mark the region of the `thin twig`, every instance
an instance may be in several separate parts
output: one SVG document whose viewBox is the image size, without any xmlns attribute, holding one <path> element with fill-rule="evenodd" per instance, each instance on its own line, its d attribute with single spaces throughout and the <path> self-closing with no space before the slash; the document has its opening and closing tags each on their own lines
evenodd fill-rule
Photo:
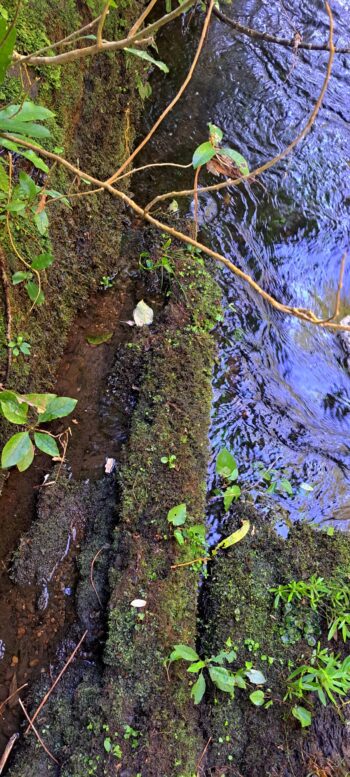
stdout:
<svg viewBox="0 0 350 777">
<path fill-rule="evenodd" d="M 97 34 L 97 44 L 99 48 L 102 48 L 103 44 L 102 34 L 106 18 L 109 12 L 110 0 L 107 0 L 107 2 L 104 7 L 102 12 L 98 23 Z"/>
<path fill-rule="evenodd" d="M 150 0 L 149 4 L 148 4 L 143 12 L 132 27 L 129 32 L 129 37 L 130 37 L 136 33 L 142 25 L 145 20 L 149 14 L 156 4 L 158 0 Z"/>
<path fill-rule="evenodd" d="M 18 701 L 27 720 L 29 724 L 29 726 L 27 730 L 32 729 L 39 742 L 47 754 L 52 760 L 54 762 L 59 765 L 59 761 L 53 755 L 47 747 L 43 741 L 40 735 L 29 716 L 27 711 L 23 704 L 22 700 L 19 697 Z"/>
<path fill-rule="evenodd" d="M 102 603 L 94 582 L 94 566 L 97 559 L 103 550 L 108 549 L 110 545 L 103 545 L 97 552 L 92 560 L 90 570 L 90 581 L 93 589 L 95 593 L 101 609 L 102 609 Z"/>
<path fill-rule="evenodd" d="M 194 181 L 194 235 L 197 240 L 198 230 L 198 182 L 199 174 L 202 166 L 198 166 L 195 172 Z"/>
<path fill-rule="evenodd" d="M 333 18 L 331 9 L 327 1 L 325 4 L 329 18 L 330 25 L 329 30 L 329 41 L 330 51 L 328 60 L 326 73 L 320 94 L 314 107 L 303 129 L 283 151 L 275 157 L 265 163 L 247 174 L 234 179 L 228 179 L 221 183 L 201 188 L 198 194 L 203 194 L 210 191 L 218 191 L 227 187 L 237 185 L 248 179 L 251 179 L 261 174 L 275 165 L 289 155 L 299 143 L 303 140 L 310 130 L 314 123 L 321 107 L 325 93 L 327 89 L 331 74 L 334 57 L 333 32 Z M 146 205 L 145 210 L 147 212 L 157 203 L 166 199 L 194 195 L 194 189 L 189 190 L 174 191 L 159 195 Z"/>
<path fill-rule="evenodd" d="M 212 560 L 211 557 L 202 557 L 194 559 L 193 559 L 189 561 L 180 563 L 179 564 L 171 565 L 170 569 L 175 569 L 192 565 L 199 562 L 204 563 L 208 561 Z"/>
<path fill-rule="evenodd" d="M 6 326 L 6 340 L 8 345 L 12 338 L 12 314 L 10 294 L 10 284 L 7 276 L 5 254 L 3 249 L 0 245 L 0 267 L 2 284 L 4 296 L 4 303 Z M 9 377 L 11 367 L 12 353 L 11 349 L 8 346 L 7 349 L 6 365 L 3 382 L 7 384 Z"/>
<path fill-rule="evenodd" d="M 222 12 L 219 8 L 215 8 L 213 12 L 214 15 L 225 24 L 229 26 L 236 31 L 257 41 L 272 43 L 288 48 L 296 49 L 296 39 L 294 35 L 292 39 L 280 38 L 269 33 L 261 32 L 251 28 L 244 26 L 232 19 Z M 330 47 L 329 42 L 317 44 L 304 41 L 301 39 L 297 44 L 297 48 L 312 51 L 329 51 Z M 346 54 L 350 53 L 350 46 L 345 47 L 334 47 L 334 54 Z"/>
<path fill-rule="evenodd" d="M 169 114 L 184 92 L 190 82 L 202 51 L 210 21 L 212 12 L 214 6 L 215 0 L 210 0 L 209 7 L 206 16 L 197 50 L 188 73 L 182 85 L 173 99 L 158 118 L 146 136 L 132 153 L 112 176 L 107 179 L 106 183 L 110 184 L 117 180 L 120 174 L 126 169 L 136 156 L 148 142 L 165 118 Z M 183 9 L 184 5 L 181 6 Z"/>
<path fill-rule="evenodd" d="M 15 696 L 24 688 L 28 686 L 28 683 L 25 683 L 22 685 L 13 692 L 1 703 L 0 708 L 0 715 L 2 711 L 2 710 L 14 696 Z"/>
<path fill-rule="evenodd" d="M 55 680 L 49 690 L 45 695 L 31 719 L 29 719 L 30 725 L 26 728 L 25 734 L 27 734 L 30 728 L 44 706 L 48 700 L 53 691 L 61 679 L 63 675 L 75 656 L 89 631 L 86 630 L 78 643 L 69 657 L 67 661 Z"/>
<path fill-rule="evenodd" d="M 196 766 L 197 776 L 198 777 L 199 777 L 199 771 L 200 767 L 205 755 L 210 743 L 212 740 L 212 736 L 210 736 L 199 758 Z"/>
<path fill-rule="evenodd" d="M 19 733 L 15 732 L 10 738 L 0 759 L 0 775 L 2 775 L 5 766 L 16 742 L 19 737 Z"/>
</svg>

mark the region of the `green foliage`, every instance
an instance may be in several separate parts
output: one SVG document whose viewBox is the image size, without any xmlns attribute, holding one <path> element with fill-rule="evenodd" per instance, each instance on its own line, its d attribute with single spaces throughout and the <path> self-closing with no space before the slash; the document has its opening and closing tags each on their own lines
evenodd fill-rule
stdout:
<svg viewBox="0 0 350 777">
<path fill-rule="evenodd" d="M 285 477 L 280 478 L 280 474 L 275 468 L 270 468 L 266 469 L 263 463 L 257 461 L 255 465 L 258 471 L 259 481 L 264 483 L 267 486 L 266 493 L 271 494 L 278 493 L 282 494 L 293 495 L 293 487 L 289 480 Z"/>
<path fill-rule="evenodd" d="M 25 339 L 23 335 L 18 335 L 15 340 L 8 341 L 8 348 L 11 349 L 13 357 L 18 357 L 21 353 L 25 356 L 30 356 L 31 345 Z"/>
<path fill-rule="evenodd" d="M 175 469 L 176 467 L 176 459 L 177 459 L 176 455 L 172 454 L 168 455 L 166 455 L 161 457 L 161 463 L 168 466 L 169 469 Z"/>
<path fill-rule="evenodd" d="M 45 430 L 39 431 L 40 424 L 70 415 L 76 404 L 76 400 L 68 397 L 59 397 L 54 394 L 31 394 L 21 395 L 9 390 L 2 390 L 0 394 L 0 409 L 3 416 L 9 421 L 17 425 L 24 425 L 26 429 L 13 435 L 7 442 L 3 448 L 1 458 L 1 468 L 17 467 L 19 471 L 24 471 L 30 466 L 34 457 L 35 447 L 54 458 L 60 458 L 60 452 L 54 436 Z"/>
<path fill-rule="evenodd" d="M 320 702 L 325 706 L 327 702 L 327 696 L 333 705 L 337 706 L 337 701 L 336 696 L 345 696 L 350 689 L 350 655 L 343 660 L 337 655 L 333 653 L 329 653 L 328 648 L 321 649 L 319 644 L 314 652 L 310 664 L 304 664 L 293 671 L 288 678 L 287 685 L 287 690 L 285 699 L 291 699 L 295 697 L 302 699 L 311 691 L 317 693 Z"/>
<path fill-rule="evenodd" d="M 197 169 L 210 161 L 214 157 L 220 157 L 225 158 L 225 162 L 233 162 L 240 175 L 249 175 L 249 168 L 246 159 L 238 152 L 228 147 L 220 148 L 220 145 L 223 138 L 223 133 L 221 129 L 212 123 L 208 123 L 209 133 L 209 141 L 205 141 L 197 147 L 193 154 L 192 163 L 194 169 Z"/>
<path fill-rule="evenodd" d="M 129 48 L 125 48 L 124 51 L 132 55 L 140 58 L 159 68 L 162 72 L 166 73 L 170 72 L 168 66 L 163 62 L 154 58 L 146 51 L 142 49 Z"/>
<path fill-rule="evenodd" d="M 205 693 L 208 679 L 217 689 L 234 697 L 236 688 L 248 690 L 247 682 L 253 685 L 262 685 L 266 683 L 266 678 L 260 670 L 254 669 L 251 662 L 246 662 L 244 666 L 234 671 L 224 664 L 230 664 L 236 660 L 237 654 L 236 649 L 226 650 L 221 650 L 219 654 L 207 658 L 201 659 L 195 650 L 189 646 L 180 644 L 175 646 L 166 663 L 169 667 L 174 661 L 183 660 L 190 663 L 187 672 L 191 674 L 198 674 L 198 678 L 191 688 L 191 696 L 196 704 L 200 703 Z M 251 693 L 249 698 L 255 706 L 260 706 L 265 703 L 265 693 L 259 689 Z"/>
<path fill-rule="evenodd" d="M 6 23 L 8 16 L 6 11 L 6 15 L 1 14 L 0 23 L 0 84 L 2 84 L 5 78 L 6 72 L 10 65 L 14 48 L 16 37 L 16 28 L 11 26 Z"/>
<path fill-rule="evenodd" d="M 164 270 L 170 278 L 175 274 L 174 267 L 169 250 L 172 243 L 172 239 L 164 235 L 165 239 L 160 247 L 159 256 L 153 259 L 148 251 L 141 252 L 139 258 L 139 266 L 146 271 L 155 271 L 160 270 L 161 278 L 161 287 L 163 286 L 164 276 Z"/>
<path fill-rule="evenodd" d="M 292 713 L 295 718 L 301 723 L 302 728 L 310 726 L 312 721 L 312 717 L 310 711 L 303 707 L 296 704 L 292 709 Z"/>
<path fill-rule="evenodd" d="M 285 610 L 285 615 L 290 617 L 291 606 L 302 602 L 304 608 L 307 603 L 315 614 L 319 610 L 326 619 L 328 627 L 328 639 L 338 638 L 339 633 L 345 643 L 350 636 L 350 585 L 342 579 L 332 578 L 328 580 L 313 574 L 307 581 L 297 581 L 293 580 L 286 584 L 269 589 L 275 594 L 274 607 L 276 608 L 283 602 Z"/>
<path fill-rule="evenodd" d="M 204 524 L 195 524 L 184 527 L 187 519 L 187 507 L 185 502 L 175 506 L 169 510 L 167 517 L 168 522 L 174 527 L 174 538 L 180 546 L 186 546 L 189 551 L 191 558 L 196 559 L 200 555 L 206 554 L 208 550 L 208 545 L 206 541 L 206 530 Z M 201 561 L 193 565 L 194 570 L 201 568 Z"/>
</svg>

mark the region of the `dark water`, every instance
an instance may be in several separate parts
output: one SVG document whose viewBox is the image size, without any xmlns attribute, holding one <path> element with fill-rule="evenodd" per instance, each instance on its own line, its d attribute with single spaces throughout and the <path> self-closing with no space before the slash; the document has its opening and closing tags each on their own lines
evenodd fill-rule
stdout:
<svg viewBox="0 0 350 777">
<path fill-rule="evenodd" d="M 292 519 L 303 518 L 317 522 L 336 518 L 344 529 L 350 516 L 350 377 L 339 336 L 277 313 L 226 270 L 219 269 L 219 280 L 224 293 L 225 319 L 219 333 L 219 361 L 214 378 L 215 397 L 212 422 L 213 457 L 224 444 L 236 453 L 240 471 L 240 482 L 252 486 L 256 481 L 255 461 L 274 466 L 293 483 L 294 497 L 272 497 L 287 509 Z M 278 299 L 292 305 L 308 308 L 325 317 L 333 312 L 341 257 L 349 246 L 350 166 L 350 56 L 336 56 L 332 77 L 321 112 L 312 131 L 291 156 L 261 177 L 264 188 L 256 184 L 231 190 L 229 203 L 224 192 L 202 197 L 200 213 L 202 240 L 232 259 Z M 251 169 L 276 155 L 296 136 L 306 121 L 320 92 L 327 65 L 327 52 L 293 51 L 276 46 L 252 43 L 214 19 L 198 68 L 188 91 L 157 134 L 143 160 L 189 162 L 196 146 L 207 138 L 207 121 L 215 122 L 224 132 L 225 143 L 237 149 L 247 158 Z M 289 4 L 245 1 L 236 2 L 227 12 L 244 24 L 291 38 L 298 29 L 305 39 L 317 42 L 328 40 L 328 18 L 322 3 Z M 175 28 L 164 33 L 160 53 L 166 62 L 180 61 L 180 80 L 187 71 L 194 37 Z M 153 79 L 154 98 L 148 124 L 160 113 L 160 106 L 175 93 L 178 83 L 171 74 Z M 349 44 L 350 2 L 332 2 L 335 26 L 335 44 Z M 171 178 L 152 174 L 153 191 L 186 188 L 192 179 L 185 170 Z M 350 259 L 345 271 L 341 315 L 350 313 Z M 201 185 L 218 182 L 208 173 L 201 173 Z M 315 489 L 308 493 L 299 488 L 305 481 Z M 180 204 L 191 213 L 192 205 L 188 199 Z"/>
</svg>

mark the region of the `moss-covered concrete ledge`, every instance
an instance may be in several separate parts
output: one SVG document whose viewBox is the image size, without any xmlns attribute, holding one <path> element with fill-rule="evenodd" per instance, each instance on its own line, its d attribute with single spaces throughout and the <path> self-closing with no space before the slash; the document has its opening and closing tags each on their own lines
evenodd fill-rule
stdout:
<svg viewBox="0 0 350 777">
<path fill-rule="evenodd" d="M 307 641 L 307 619 L 303 638 L 297 641 L 292 624 L 284 645 L 281 638 L 287 631 L 280 611 L 273 608 L 274 594 L 269 592 L 269 588 L 293 580 L 306 580 L 313 574 L 326 578 L 336 576 L 348 582 L 350 570 L 350 537 L 336 532 L 333 537 L 305 525 L 294 525 L 286 541 L 278 537 L 273 528 L 254 509 L 238 507 L 234 509 L 226 533 L 236 529 L 242 518 L 249 518 L 254 529 L 245 539 L 226 552 L 221 551 L 212 564 L 201 594 L 202 636 L 198 648 L 200 655 L 210 656 L 219 652 L 229 637 L 237 649 L 236 670 L 249 660 L 265 674 L 274 704 L 268 709 L 254 707 L 249 698 L 249 692 L 237 689 L 233 700 L 228 694 L 211 689 L 201 706 L 203 727 L 211 741 L 208 751 L 207 773 L 221 776 L 231 774 L 242 777 L 304 777 L 308 775 L 344 777 L 350 773 L 349 705 L 345 705 L 339 714 L 330 704 L 325 709 L 317 701 L 314 706 L 314 718 L 311 728 L 303 731 L 290 712 L 293 703 L 281 704 L 286 688 L 286 679 L 292 670 L 287 662 L 294 661 L 294 668 L 301 663 L 308 663 L 312 650 Z M 319 614 L 309 615 L 313 637 L 334 652 L 346 655 L 349 648 L 340 641 L 327 643 L 327 625 Z M 261 660 L 261 655 L 273 657 L 273 664 Z M 250 649 L 246 640 L 251 640 L 259 646 Z M 310 610 L 304 605 L 305 617 Z"/>
<path fill-rule="evenodd" d="M 131 777 L 176 777 L 193 777 L 204 744 L 195 707 L 189 697 L 183 667 L 174 665 L 169 682 L 163 663 L 177 641 L 195 645 L 197 630 L 197 600 L 199 573 L 188 569 L 173 571 L 170 564 L 189 556 L 174 541 L 166 518 L 169 509 L 184 500 L 192 522 L 204 522 L 206 480 L 214 341 L 211 332 L 220 312 L 220 292 L 201 260 L 176 246 L 170 253 L 175 272 L 167 304 L 162 303 L 154 273 L 146 273 L 142 283 L 147 301 L 157 300 L 153 327 L 130 331 L 130 342 L 119 349 L 106 389 L 108 395 L 118 396 L 125 404 L 136 401 L 129 436 L 118 475 L 119 508 L 114 540 L 109 532 L 117 520 L 111 503 L 110 480 L 89 485 L 63 481 L 54 497 L 45 495 L 39 518 L 54 514 L 54 499 L 63 505 L 67 515 L 78 506 L 79 517 L 88 528 L 81 559 L 81 581 L 77 590 L 77 621 L 60 652 L 59 667 L 84 629 L 88 628 L 87 644 L 46 706 L 38 723 L 48 746 L 60 759 L 59 771 L 33 739 L 18 753 L 10 777 L 28 777 L 58 774 L 62 777 L 112 776 L 118 773 Z M 108 570 L 110 593 L 107 641 L 102 662 L 101 645 L 101 615 L 90 581 L 90 564 L 95 552 L 107 542 L 109 546 L 96 565 L 95 580 L 102 601 L 106 600 Z M 33 569 L 36 544 L 34 526 L 31 545 L 16 564 L 17 576 L 28 566 L 32 577 L 38 578 Z M 32 711 L 48 685 L 45 679 L 30 697 Z M 140 597 L 148 602 L 140 618 L 131 601 Z M 175 470 L 161 463 L 162 455 L 176 455 Z M 45 529 L 39 519 L 39 537 Z M 138 734 L 128 736 L 129 727 Z"/>
</svg>

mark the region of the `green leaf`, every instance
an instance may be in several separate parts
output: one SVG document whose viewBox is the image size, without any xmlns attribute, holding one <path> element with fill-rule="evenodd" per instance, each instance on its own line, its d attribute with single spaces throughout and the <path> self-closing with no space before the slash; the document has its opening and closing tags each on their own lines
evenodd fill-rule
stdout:
<svg viewBox="0 0 350 777">
<path fill-rule="evenodd" d="M 174 537 L 179 545 L 182 546 L 184 545 L 185 541 L 184 537 L 180 529 L 175 529 L 174 533 Z"/>
<path fill-rule="evenodd" d="M 29 281 L 25 287 L 29 297 L 32 302 L 35 302 L 36 305 L 40 305 L 44 303 L 45 298 L 42 290 L 39 290 L 39 286 L 33 281 Z"/>
<path fill-rule="evenodd" d="M 129 53 L 142 59 L 147 61 L 156 66 L 165 73 L 169 72 L 168 66 L 163 62 L 155 59 L 146 51 L 139 49 L 129 48 L 122 49 Z"/>
<path fill-rule="evenodd" d="M 197 147 L 193 155 L 192 162 L 193 168 L 196 169 L 201 166 L 207 163 L 215 154 L 216 150 L 211 143 L 208 141 L 204 143 Z"/>
<path fill-rule="evenodd" d="M 12 275 L 12 285 L 16 285 L 24 281 L 26 281 L 32 277 L 32 273 L 27 271 L 18 271 Z"/>
<path fill-rule="evenodd" d="M 40 270 L 45 269 L 51 265 L 53 263 L 54 259 L 53 255 L 49 253 L 41 253 L 41 254 L 35 257 L 32 262 L 31 265 L 35 270 Z"/>
<path fill-rule="evenodd" d="M 0 165 L 0 190 L 6 193 L 8 192 L 9 188 L 9 178 L 4 166 L 2 160 L 0 160 L 1 164 Z"/>
<path fill-rule="evenodd" d="M 304 482 L 300 484 L 300 488 L 307 492 L 312 492 L 314 489 L 314 487 L 309 484 L 305 482 Z"/>
<path fill-rule="evenodd" d="M 181 659 L 191 662 L 199 660 L 199 656 L 194 649 L 186 645 L 182 644 L 174 645 L 174 649 L 170 656 L 170 661 L 173 661 Z"/>
<path fill-rule="evenodd" d="M 47 164 L 32 150 L 23 150 L 19 147 L 17 153 L 19 154 L 28 160 L 38 169 L 46 173 L 49 173 L 49 168 Z M 5 145 L 4 141 L 3 143 L 4 147 Z M 1 138 L 0 141 L 1 143 Z"/>
<path fill-rule="evenodd" d="M 204 668 L 206 665 L 205 661 L 200 660 L 196 662 L 191 664 L 188 668 L 187 671 L 191 673 L 196 673 L 200 671 L 200 669 Z"/>
<path fill-rule="evenodd" d="M 252 703 L 256 706 L 262 706 L 264 703 L 265 699 L 265 695 L 263 691 L 261 690 L 257 690 L 253 692 L 252 692 L 249 697 Z"/>
<path fill-rule="evenodd" d="M 249 520 L 243 520 L 242 527 L 218 543 L 212 552 L 212 555 L 216 555 L 217 551 L 221 548 L 222 549 L 226 549 L 230 547 L 240 541 L 245 537 L 248 532 L 250 528 L 250 524 Z"/>
<path fill-rule="evenodd" d="M 45 433 L 35 432 L 34 435 L 34 440 L 37 447 L 42 451 L 46 453 L 52 457 L 60 457 L 60 452 L 56 442 L 54 438 L 49 435 Z"/>
<path fill-rule="evenodd" d="M 250 669 L 245 672 L 246 675 L 250 681 L 254 684 L 258 685 L 266 683 L 266 679 L 264 675 L 261 671 L 253 669 Z"/>
<path fill-rule="evenodd" d="M 112 749 L 112 745 L 110 737 L 106 737 L 104 740 L 104 748 L 107 753 L 110 753 Z"/>
<path fill-rule="evenodd" d="M 226 479 L 230 477 L 231 473 L 237 471 L 237 466 L 235 458 L 227 448 L 223 448 L 219 453 L 217 457 L 216 464 L 216 473 L 221 477 Z"/>
<path fill-rule="evenodd" d="M 31 138 L 38 138 L 42 139 L 50 136 L 50 132 L 49 129 L 42 125 L 28 122 L 28 123 L 20 121 L 18 117 L 11 119 L 2 119 L 0 110 L 0 130 L 3 132 L 7 132 L 11 134 L 18 134 L 27 136 Z"/>
<path fill-rule="evenodd" d="M 235 685 L 235 679 L 233 675 L 225 668 L 220 666 L 216 667 L 212 665 L 209 669 L 209 674 L 211 679 L 216 686 L 221 690 L 225 692 L 233 694 Z"/>
<path fill-rule="evenodd" d="M 34 181 L 28 174 L 23 171 L 20 171 L 19 176 L 19 185 L 21 190 L 26 197 L 32 199 L 36 197 L 37 193 L 37 187 Z"/>
<path fill-rule="evenodd" d="M 226 512 L 230 507 L 234 499 L 237 499 L 241 494 L 241 490 L 239 486 L 237 484 L 226 489 L 224 493 L 224 507 Z"/>
<path fill-rule="evenodd" d="M 54 117 L 55 114 L 47 108 L 36 104 L 31 101 L 25 101 L 22 105 L 18 104 L 12 104 L 1 110 L 0 111 L 0 121 L 4 119 L 19 119 L 21 123 L 24 122 L 42 121 Z"/>
<path fill-rule="evenodd" d="M 43 210 L 38 213 L 34 213 L 34 221 L 38 231 L 40 235 L 44 235 L 46 234 L 48 229 L 49 223 L 48 217 L 46 212 L 44 208 Z"/>
<path fill-rule="evenodd" d="M 25 424 L 27 420 L 28 405 L 24 403 L 20 404 L 15 397 L 13 401 L 2 402 L 0 397 L 1 410 L 5 418 L 12 423 L 17 424 Z"/>
<path fill-rule="evenodd" d="M 284 478 L 279 481 L 278 485 L 279 489 L 285 492 L 290 495 L 293 495 L 293 489 L 291 484 L 289 480 L 285 478 Z"/>
<path fill-rule="evenodd" d="M 297 705 L 292 708 L 292 713 L 295 718 L 300 722 L 302 727 L 307 727 L 311 725 L 312 721 L 312 717 L 310 712 L 306 708 Z"/>
<path fill-rule="evenodd" d="M 204 695 L 206 689 L 206 685 L 205 680 L 203 673 L 201 673 L 198 678 L 196 682 L 193 686 L 191 690 L 191 698 L 192 696 L 196 705 L 200 703 Z"/>
<path fill-rule="evenodd" d="M 34 457 L 34 447 L 31 441 L 30 442 L 30 450 L 28 450 L 28 453 L 24 456 L 20 460 L 17 464 L 17 469 L 21 472 L 22 472 L 29 468 L 33 461 Z"/>
<path fill-rule="evenodd" d="M 107 342 L 112 338 L 113 334 L 114 333 L 110 332 L 94 336 L 87 336 L 86 339 L 89 345 L 96 346 Z"/>
<path fill-rule="evenodd" d="M 187 507 L 185 503 L 180 504 L 175 506 L 169 510 L 167 517 L 168 522 L 175 526 L 179 526 L 184 524 L 186 520 L 187 514 Z"/>
<path fill-rule="evenodd" d="M 64 417 L 70 414 L 74 409 L 78 400 L 67 397 L 55 397 L 48 402 L 45 412 L 39 415 L 39 422 L 41 423 Z"/>
<path fill-rule="evenodd" d="M 2 84 L 5 78 L 6 72 L 11 62 L 12 56 L 16 38 L 16 31 L 15 27 L 12 28 L 4 41 L 8 28 L 4 19 L 2 17 L 0 20 L 0 84 Z"/>
<path fill-rule="evenodd" d="M 216 149 L 217 153 L 223 156 L 226 156 L 233 160 L 242 175 L 249 175 L 249 168 L 246 159 L 239 153 L 230 148 L 226 147 L 228 148 Z"/>
<path fill-rule="evenodd" d="M 18 397 L 18 401 L 22 400 L 35 407 L 39 413 L 43 413 L 46 409 L 48 402 L 54 399 L 58 395 L 48 393 L 44 394 L 31 393 L 21 396 L 23 397 Z M 0 402 L 1 400 L 1 393 L 0 395 Z"/>
<path fill-rule="evenodd" d="M 31 449 L 32 445 L 28 432 L 21 432 L 12 436 L 5 445 L 2 451 L 1 464 L 2 468 L 8 468 L 17 464 L 26 456 L 28 456 Z"/>
<path fill-rule="evenodd" d="M 211 123 L 208 123 L 210 138 L 212 145 L 217 146 L 221 141 L 223 137 L 223 133 L 221 129 L 215 125 Z"/>
</svg>

